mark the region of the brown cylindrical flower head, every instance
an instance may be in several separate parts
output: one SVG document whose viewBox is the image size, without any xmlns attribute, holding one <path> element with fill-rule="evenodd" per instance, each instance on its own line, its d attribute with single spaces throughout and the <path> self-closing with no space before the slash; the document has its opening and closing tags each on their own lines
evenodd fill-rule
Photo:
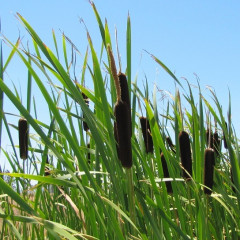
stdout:
<svg viewBox="0 0 240 240">
<path fill-rule="evenodd" d="M 205 150 L 204 159 L 204 184 L 206 187 L 204 187 L 204 193 L 210 195 L 212 192 L 213 191 L 209 189 L 212 189 L 213 185 L 213 181 L 214 167 L 215 161 L 214 150 L 212 148 L 208 148 Z M 209 188 L 206 188 L 207 186 Z"/>
<path fill-rule="evenodd" d="M 163 170 L 164 178 L 168 178 L 170 177 L 167 165 L 166 160 L 163 153 L 161 153 L 161 158 L 162 166 Z M 167 181 L 168 182 L 165 182 L 167 190 L 168 193 L 172 193 L 172 187 L 171 182 Z"/>
<path fill-rule="evenodd" d="M 150 126 L 149 121 L 146 117 L 140 117 L 140 121 L 143 137 L 145 145 L 146 151 L 148 153 L 153 153 L 153 142 L 151 134 Z"/>
<path fill-rule="evenodd" d="M 189 178 L 189 175 L 192 176 L 192 161 L 191 152 L 190 141 L 188 133 L 184 131 L 181 131 L 179 134 L 179 140 L 180 154 L 182 166 L 185 170 L 183 172 L 183 177 L 185 178 Z"/>
<path fill-rule="evenodd" d="M 21 118 L 18 123 L 19 137 L 19 142 L 20 154 L 20 158 L 24 160 L 27 159 L 28 155 L 28 140 L 29 136 L 28 129 L 28 124 L 26 119 L 22 118 Z"/>
<path fill-rule="evenodd" d="M 115 106 L 114 113 L 116 120 L 115 133 L 115 137 L 117 136 L 116 142 L 118 143 L 118 156 L 121 162 L 123 167 L 128 168 L 132 167 L 132 156 L 131 135 L 131 122 L 129 122 L 129 116 L 128 105 L 127 103 L 122 101 L 118 101 Z"/>
<path fill-rule="evenodd" d="M 121 90 L 121 101 L 126 102 L 128 106 L 129 116 L 129 120 L 131 123 L 131 106 L 129 94 L 128 84 L 127 80 L 126 75 L 120 72 L 118 75 L 118 78 Z M 132 129 L 131 131 L 131 136 L 132 134 Z"/>
</svg>

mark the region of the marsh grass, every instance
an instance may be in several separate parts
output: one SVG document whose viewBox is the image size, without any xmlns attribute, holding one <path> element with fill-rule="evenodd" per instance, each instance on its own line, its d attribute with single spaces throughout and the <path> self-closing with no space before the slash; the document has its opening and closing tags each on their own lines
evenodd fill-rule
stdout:
<svg viewBox="0 0 240 240">
<path fill-rule="evenodd" d="M 131 55 L 131 21 L 128 15 L 126 31 L 126 60 L 121 64 L 122 70 L 126 62 L 125 74 L 127 81 L 131 106 L 131 138 L 132 165 L 130 169 L 123 168 L 119 159 L 114 124 L 115 120 L 114 105 L 119 99 L 111 70 L 110 58 L 102 59 L 103 54 L 108 52 L 107 48 L 112 44 L 107 22 L 103 23 L 95 5 L 91 3 L 102 38 L 102 51 L 99 58 L 95 50 L 90 34 L 86 32 L 89 47 L 83 55 L 80 80 L 75 78 L 76 66 L 73 61 L 72 54 L 67 51 L 68 47 L 77 54 L 75 46 L 63 35 L 61 48 L 57 43 L 54 31 L 53 34 L 54 49 L 50 49 L 41 39 L 27 21 L 18 13 L 18 19 L 28 31 L 32 39 L 33 51 L 20 47 L 20 40 L 12 44 L 5 36 L 1 43 L 0 58 L 0 104 L 1 108 L 0 125 L 7 132 L 12 151 L 1 150 L 1 154 L 12 168 L 10 173 L 2 169 L 0 181 L 0 210 L 1 228 L 0 239 L 158 239 L 240 239 L 240 195 L 239 142 L 231 122 L 231 102 L 229 101 L 228 115 L 226 119 L 215 92 L 209 89 L 212 99 L 211 104 L 203 94 L 199 85 L 196 99 L 189 84 L 184 91 L 184 84 L 154 55 L 150 54 L 150 61 L 154 61 L 166 71 L 176 84 L 176 94 L 172 95 L 163 114 L 158 111 L 157 90 L 150 94 L 147 85 L 144 92 L 138 86 L 138 77 L 132 82 Z M 208 195 L 204 193 L 204 154 L 209 144 L 206 137 L 206 126 L 217 129 L 219 139 L 225 140 L 227 148 L 223 148 L 220 143 L 215 159 L 212 188 Z M 17 129 L 18 115 L 13 122 L 9 122 L 7 110 L 2 101 L 3 94 L 12 103 L 29 125 L 28 159 L 24 160 L 19 159 L 18 147 L 13 136 Z M 16 55 L 28 70 L 27 87 L 27 105 L 21 102 L 17 88 L 12 89 L 11 84 L 4 81 L 5 71 Z M 191 170 L 187 165 L 190 180 L 186 181 L 182 174 L 185 164 L 181 163 L 182 147 L 178 137 L 183 129 L 187 131 L 191 157 Z M 137 101 L 141 102 L 149 123 L 149 133 L 152 139 L 154 152 L 147 153 L 138 117 L 142 115 L 137 107 Z M 44 112 L 48 120 L 38 120 L 38 105 L 32 83 L 35 84 L 46 104 L 47 108 Z M 2 47 L 11 46 L 11 51 L 8 56 L 2 56 Z M 86 88 L 84 82 L 92 81 L 93 89 Z M 169 128 L 173 133 L 171 137 L 175 145 L 169 144 Z M 83 122 L 88 126 L 88 131 L 84 131 Z M 86 98 L 91 104 L 90 108 L 86 103 Z M 203 112 L 208 112 L 207 120 Z M 60 54 L 64 56 L 62 61 Z"/>
</svg>

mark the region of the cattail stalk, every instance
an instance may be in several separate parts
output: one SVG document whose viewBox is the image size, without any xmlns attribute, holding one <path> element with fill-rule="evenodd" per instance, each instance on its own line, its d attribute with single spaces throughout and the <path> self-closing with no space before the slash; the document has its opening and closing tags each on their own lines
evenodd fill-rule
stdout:
<svg viewBox="0 0 240 240">
<path fill-rule="evenodd" d="M 127 185 L 128 193 L 128 197 L 130 217 L 134 224 L 136 223 L 135 204 L 135 198 L 133 181 L 132 176 L 132 157 L 131 134 L 132 136 L 131 121 L 130 100 L 128 94 L 128 87 L 125 86 L 125 82 L 127 82 L 125 75 L 120 73 L 117 76 L 117 72 L 115 62 L 112 51 L 110 45 L 108 45 L 107 49 L 110 61 L 110 67 L 115 84 L 117 97 L 117 101 L 114 108 L 115 123 L 114 124 L 114 133 L 116 141 L 118 145 L 117 149 L 118 153 L 118 157 L 122 164 L 122 166 L 126 168 Z M 133 234 L 135 233 L 135 229 L 133 227 Z"/>
<path fill-rule="evenodd" d="M 22 118 L 21 118 L 18 123 L 19 137 L 19 144 L 20 154 L 20 158 L 24 160 L 27 159 L 28 155 L 28 140 L 29 136 L 28 129 L 28 124 L 26 119 Z"/>
<path fill-rule="evenodd" d="M 131 168 L 132 164 L 132 153 L 131 138 L 132 132 L 131 125 L 131 121 L 130 102 L 127 81 L 126 76 L 120 72 L 117 76 L 117 72 L 115 62 L 112 51 L 109 44 L 107 48 L 110 60 L 110 66 L 113 78 L 115 83 L 117 96 L 117 101 L 114 108 L 114 114 L 116 120 L 114 124 L 114 133 L 116 142 L 118 146 L 117 147 L 118 158 L 119 158 L 121 162 L 123 167 L 127 168 Z"/>
<path fill-rule="evenodd" d="M 205 150 L 204 157 L 204 185 L 207 187 L 204 187 L 204 193 L 210 195 L 212 193 L 213 181 L 214 166 L 215 162 L 214 150 L 212 148 L 208 148 Z"/>
<path fill-rule="evenodd" d="M 192 159 L 191 154 L 190 141 L 188 133 L 184 131 L 181 131 L 179 134 L 179 138 L 180 154 L 182 166 L 184 170 L 183 173 L 183 177 L 185 178 L 190 178 L 188 177 L 192 176 Z"/>
<path fill-rule="evenodd" d="M 140 121 L 143 137 L 145 145 L 146 151 L 148 153 L 153 153 L 153 142 L 151 134 L 150 126 L 149 121 L 146 117 L 140 117 Z"/>
</svg>

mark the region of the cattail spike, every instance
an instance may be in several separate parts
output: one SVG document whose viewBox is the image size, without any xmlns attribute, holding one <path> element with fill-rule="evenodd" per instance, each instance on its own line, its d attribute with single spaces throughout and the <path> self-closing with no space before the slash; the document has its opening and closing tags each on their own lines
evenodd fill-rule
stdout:
<svg viewBox="0 0 240 240">
<path fill-rule="evenodd" d="M 204 193 L 210 195 L 212 192 L 213 191 L 209 189 L 212 189 L 213 185 L 213 180 L 214 166 L 215 162 L 214 151 L 212 148 L 208 148 L 205 150 L 204 159 L 204 184 L 206 187 L 204 187 Z M 209 188 L 206 188 L 207 186 Z"/>
<path fill-rule="evenodd" d="M 131 107 L 129 93 L 128 84 L 127 80 L 126 75 L 120 72 L 118 75 L 118 79 L 120 84 L 121 92 L 121 101 L 126 102 L 128 106 L 129 116 L 129 122 L 131 122 Z M 131 137 L 132 135 L 132 129 L 131 131 Z"/>
<path fill-rule="evenodd" d="M 114 113 L 116 120 L 116 131 L 115 135 L 118 136 L 116 140 L 118 144 L 118 156 L 121 162 L 123 167 L 127 168 L 131 168 L 132 164 L 132 158 L 131 137 L 131 122 L 129 122 L 129 114 L 128 105 L 126 102 L 118 101 L 115 106 Z"/>
<path fill-rule="evenodd" d="M 24 160 L 27 159 L 28 155 L 28 137 L 29 139 L 28 132 L 28 124 L 26 119 L 22 118 L 21 118 L 18 123 L 19 137 L 19 142 L 20 154 L 20 158 Z"/>
<path fill-rule="evenodd" d="M 190 141 L 188 133 L 184 131 L 181 131 L 179 134 L 179 140 L 180 152 L 182 167 L 184 168 L 183 175 L 184 178 L 189 178 L 189 175 L 192 176 L 192 159 L 191 154 Z"/>
</svg>

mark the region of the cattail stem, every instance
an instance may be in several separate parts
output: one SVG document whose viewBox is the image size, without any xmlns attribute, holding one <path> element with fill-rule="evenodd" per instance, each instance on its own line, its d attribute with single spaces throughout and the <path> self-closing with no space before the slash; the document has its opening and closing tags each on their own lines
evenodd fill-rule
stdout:
<svg viewBox="0 0 240 240">
<path fill-rule="evenodd" d="M 121 99 L 121 89 L 117 73 L 116 66 L 114 58 L 110 45 L 108 43 L 107 48 L 108 53 L 110 60 L 110 65 L 111 71 L 115 84 L 117 96 L 117 101 L 118 103 Z"/>
</svg>

